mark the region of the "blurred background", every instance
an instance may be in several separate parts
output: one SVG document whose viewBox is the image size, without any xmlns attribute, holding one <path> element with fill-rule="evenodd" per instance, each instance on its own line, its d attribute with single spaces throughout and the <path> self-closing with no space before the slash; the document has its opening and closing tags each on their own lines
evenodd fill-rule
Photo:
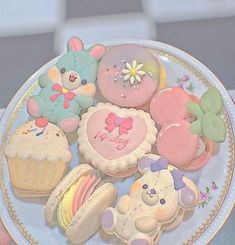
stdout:
<svg viewBox="0 0 235 245">
<path fill-rule="evenodd" d="M 188 52 L 207 66 L 222 80 L 227 89 L 235 89 L 235 67 L 234 63 L 235 51 L 235 0 L 182 0 L 178 1 L 172 0 L 55 0 L 42 0 L 38 1 L 26 0 L 0 0 L 0 82 L 1 86 L 0 93 L 0 108 L 6 107 L 12 97 L 27 78 L 45 63 L 63 51 L 67 40 L 72 35 L 78 35 L 85 43 L 96 42 L 107 39 L 122 38 L 129 38 L 152 39 L 168 43 Z"/>
<path fill-rule="evenodd" d="M 48 0 L 33 1 L 29 0 L 0 0 L 0 102 L 0 108 L 6 107 L 10 100 L 26 79 L 45 63 L 64 51 L 66 41 L 70 36 L 77 35 L 86 43 L 97 42 L 108 39 L 123 38 L 153 39 L 173 45 L 189 53 L 202 62 L 215 73 L 224 84 L 227 89 L 235 89 L 235 0 L 182 0 L 178 1 L 172 0 Z M 234 219 L 235 213 L 234 211 L 222 230 L 211 244 L 223 244 L 227 245 L 234 244 L 235 237 L 234 230 Z"/>
</svg>

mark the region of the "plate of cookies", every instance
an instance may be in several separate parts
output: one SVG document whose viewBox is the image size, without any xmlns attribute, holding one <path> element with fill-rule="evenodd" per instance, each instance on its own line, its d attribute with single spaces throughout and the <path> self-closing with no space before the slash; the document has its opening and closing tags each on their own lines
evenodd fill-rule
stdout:
<svg viewBox="0 0 235 245">
<path fill-rule="evenodd" d="M 28 79 L 10 102 L 0 122 L 0 170 L 1 175 L 0 214 L 3 224 L 17 244 L 105 244 L 151 245 L 160 244 L 205 244 L 211 241 L 225 222 L 233 207 L 235 194 L 234 165 L 235 149 L 234 144 L 235 114 L 234 105 L 228 93 L 216 76 L 201 63 L 188 54 L 174 47 L 160 42 L 137 40 L 120 40 L 85 46 L 79 37 L 71 37 L 68 41 L 65 53 L 47 63 Z"/>
</svg>

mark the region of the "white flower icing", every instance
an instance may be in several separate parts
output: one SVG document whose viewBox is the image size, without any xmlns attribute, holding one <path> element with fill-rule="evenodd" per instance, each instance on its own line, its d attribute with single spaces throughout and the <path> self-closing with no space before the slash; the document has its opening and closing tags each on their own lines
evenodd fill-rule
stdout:
<svg viewBox="0 0 235 245">
<path fill-rule="evenodd" d="M 71 160 L 72 155 L 69 149 L 69 145 L 67 139 L 62 130 L 57 127 L 56 125 L 49 123 L 46 127 L 42 128 L 35 125 L 35 121 L 29 121 L 19 127 L 16 131 L 12 136 L 8 144 L 5 149 L 5 153 L 7 157 L 18 157 L 24 159 L 31 158 L 38 161 L 43 160 L 47 160 L 50 162 L 55 162 L 59 161 L 68 162 Z"/>
</svg>

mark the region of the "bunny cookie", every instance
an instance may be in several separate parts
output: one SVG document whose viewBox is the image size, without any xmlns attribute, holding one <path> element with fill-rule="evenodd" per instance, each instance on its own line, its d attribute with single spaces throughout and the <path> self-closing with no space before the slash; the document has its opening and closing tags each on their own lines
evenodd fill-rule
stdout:
<svg viewBox="0 0 235 245">
<path fill-rule="evenodd" d="M 79 124 L 79 115 L 82 109 L 85 109 L 92 105 L 94 101 L 93 97 L 96 92 L 95 84 L 98 61 L 101 59 L 105 52 L 105 46 L 97 44 L 93 46 L 88 50 L 84 50 L 83 43 L 79 38 L 73 37 L 67 42 L 67 53 L 66 53 L 60 57 L 56 64 L 45 73 L 40 76 L 38 81 L 41 88 L 40 93 L 29 98 L 27 105 L 28 113 L 34 118 L 38 118 L 43 117 L 47 120 L 58 125 L 65 133 L 75 131 Z"/>
<path fill-rule="evenodd" d="M 144 175 L 132 184 L 129 194 L 121 197 L 115 208 L 110 207 L 105 210 L 101 216 L 101 225 L 103 230 L 109 234 L 114 234 L 121 240 L 129 245 L 149 245 L 156 244 L 160 237 L 161 232 L 165 230 L 171 230 L 177 227 L 182 221 L 186 210 L 192 209 L 197 205 L 199 193 L 197 188 L 191 180 L 184 176 L 183 172 L 168 164 L 166 159 L 157 155 L 151 154 L 146 154 L 138 163 L 139 172 Z"/>
</svg>

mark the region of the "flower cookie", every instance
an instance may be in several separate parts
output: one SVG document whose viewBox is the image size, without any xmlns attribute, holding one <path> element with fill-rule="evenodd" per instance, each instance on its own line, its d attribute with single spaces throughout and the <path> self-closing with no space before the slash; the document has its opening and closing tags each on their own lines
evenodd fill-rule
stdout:
<svg viewBox="0 0 235 245">
<path fill-rule="evenodd" d="M 79 151 L 83 154 L 85 159 L 95 167 L 99 169 L 108 175 L 119 177 L 125 177 L 134 173 L 137 169 L 136 164 L 137 160 L 150 151 L 152 146 L 156 140 L 157 129 L 154 122 L 151 118 L 149 114 L 140 110 L 121 108 L 108 103 L 100 103 L 95 107 L 90 107 L 87 113 L 83 114 L 78 131 L 78 135 Z"/>
<path fill-rule="evenodd" d="M 45 206 L 44 212 L 47 222 L 51 225 L 59 224 L 60 228 L 64 231 L 69 240 L 74 244 L 81 244 L 96 232 L 100 225 L 99 218 L 102 212 L 108 207 L 113 205 L 116 199 L 117 191 L 113 184 L 109 183 L 104 183 L 93 168 L 86 164 L 82 164 L 70 171 L 63 179 L 54 190 L 48 200 Z"/>
<path fill-rule="evenodd" d="M 144 175 L 135 181 L 132 185 L 128 194 L 121 197 L 115 208 L 110 207 L 103 212 L 100 219 L 102 228 L 107 234 L 115 234 L 121 241 L 130 245 L 142 244 L 147 245 L 153 245 L 157 243 L 162 232 L 171 230 L 176 228 L 182 221 L 186 212 L 197 206 L 199 194 L 197 187 L 195 185 L 189 178 L 185 177 L 183 172 L 168 164 L 166 159 L 157 155 L 151 154 L 146 154 L 138 163 L 139 172 Z"/>
<path fill-rule="evenodd" d="M 44 119 L 39 119 L 36 121 L 29 121 L 20 126 L 12 136 L 9 141 L 5 149 L 5 154 L 7 158 L 8 166 L 11 182 L 17 195 L 25 197 L 31 197 L 48 196 L 62 178 L 72 157 L 67 139 L 62 130 L 53 124 L 49 123 Z"/>
<path fill-rule="evenodd" d="M 80 112 L 93 104 L 96 91 L 95 82 L 98 62 L 105 53 L 105 49 L 103 45 L 96 44 L 88 50 L 84 50 L 83 43 L 79 38 L 73 37 L 68 41 L 67 48 L 67 53 L 61 56 L 54 66 L 52 67 L 45 73 L 40 76 L 38 81 L 41 88 L 40 93 L 29 98 L 27 105 L 28 113 L 34 118 L 44 117 L 49 121 L 59 126 L 66 133 L 76 130 L 79 124 L 79 116 Z"/>
<path fill-rule="evenodd" d="M 139 107 L 147 103 L 156 90 L 160 87 L 164 87 L 165 81 L 165 77 L 162 65 L 160 63 L 146 48 L 135 44 L 123 44 L 111 48 L 104 56 L 101 61 L 98 69 L 97 80 L 100 91 L 107 100 L 117 105 L 124 107 Z"/>
</svg>

